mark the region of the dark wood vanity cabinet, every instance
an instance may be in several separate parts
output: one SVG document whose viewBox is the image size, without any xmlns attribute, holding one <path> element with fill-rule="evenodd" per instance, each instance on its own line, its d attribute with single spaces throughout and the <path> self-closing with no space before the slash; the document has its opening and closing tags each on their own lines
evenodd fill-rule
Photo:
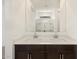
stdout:
<svg viewBox="0 0 79 59">
<path fill-rule="evenodd" d="M 20 51 L 16 53 L 15 56 L 16 58 L 14 59 L 27 59 L 26 53 L 24 51 Z"/>
<path fill-rule="evenodd" d="M 77 59 L 77 46 L 75 45 L 67 45 L 59 47 L 59 54 L 61 54 L 62 58 L 63 59 Z"/>
<path fill-rule="evenodd" d="M 76 53 L 76 47 L 77 49 L 76 45 L 15 45 L 15 59 L 77 59 L 76 56 L 77 58 Z"/>
<path fill-rule="evenodd" d="M 47 59 L 59 59 L 59 55 L 58 50 L 56 46 L 55 46 L 50 45 L 46 46 L 47 55 Z"/>
</svg>

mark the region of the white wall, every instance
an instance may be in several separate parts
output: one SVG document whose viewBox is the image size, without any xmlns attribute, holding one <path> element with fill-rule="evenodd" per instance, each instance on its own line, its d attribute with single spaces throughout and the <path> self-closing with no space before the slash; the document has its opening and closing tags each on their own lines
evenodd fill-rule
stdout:
<svg viewBox="0 0 79 59">
<path fill-rule="evenodd" d="M 25 21 L 25 0 L 5 0 L 5 14 L 3 13 L 4 14 L 3 21 L 3 36 L 4 42 L 6 38 L 6 40 L 8 39 L 12 40 L 10 39 L 15 39 L 23 35 L 26 31 L 27 28 L 27 30 L 28 31 L 32 31 L 33 27 L 32 29 L 32 25 L 27 25 L 29 27 L 26 27 L 26 24 L 25 23 L 31 24 L 32 22 L 29 21 L 29 23 L 26 19 Z M 61 8 L 62 14 L 61 12 L 62 16 L 61 14 L 61 19 L 59 19 L 63 22 L 61 22 L 61 27 L 62 29 L 61 30 L 62 32 L 66 31 L 68 35 L 74 38 L 76 38 L 76 0 L 66 0 L 66 12 L 67 16 L 66 17 L 67 17 L 65 21 L 65 16 L 64 17 L 65 12 L 63 11 L 65 11 L 65 7 L 63 6 L 62 10 Z M 66 29 L 65 31 L 65 26 L 62 26 L 63 25 L 65 25 L 66 23 Z M 29 19 L 28 17 L 27 19 Z M 32 18 L 31 20 L 33 20 Z M 64 21 L 62 21 L 63 19 Z M 30 10 L 29 11 L 30 13 Z"/>
<path fill-rule="evenodd" d="M 5 44 L 5 0 L 2 0 L 2 27 L 3 25 L 2 29 L 3 28 L 2 32 L 3 30 L 2 34 L 3 32 L 2 36 L 3 40 L 2 41 L 2 46 L 6 45 Z"/>
<path fill-rule="evenodd" d="M 66 0 L 66 16 L 67 14 L 66 18 L 66 22 L 67 26 L 66 24 L 67 32 L 67 34 L 73 38 L 73 39 L 77 40 L 76 36 L 77 32 L 76 34 L 77 28 L 77 18 L 76 20 L 77 15 L 76 14 L 77 11 L 76 8 L 77 10 L 76 6 L 77 8 L 76 3 L 77 5 L 76 0 Z"/>
<path fill-rule="evenodd" d="M 25 0 L 5 0 L 5 19 L 3 19 L 3 23 L 4 25 L 3 24 L 4 27 L 2 28 L 6 30 L 2 30 L 6 32 L 2 34 L 6 36 L 3 36 L 4 38 L 3 42 L 4 40 L 5 42 L 5 58 L 8 59 L 12 59 L 13 55 L 13 48 L 12 44 L 13 44 L 12 40 L 14 40 L 22 36 L 25 32 Z"/>
<path fill-rule="evenodd" d="M 6 33 L 6 39 L 14 39 L 21 35 L 23 35 L 25 32 L 25 0 L 6 0 L 5 3 L 6 1 L 5 6 L 5 27 L 6 31 L 5 29 Z"/>
</svg>

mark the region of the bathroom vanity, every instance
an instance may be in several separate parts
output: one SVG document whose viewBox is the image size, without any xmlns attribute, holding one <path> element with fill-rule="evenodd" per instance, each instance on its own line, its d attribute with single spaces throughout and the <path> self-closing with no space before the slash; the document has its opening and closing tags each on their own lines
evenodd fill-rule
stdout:
<svg viewBox="0 0 79 59">
<path fill-rule="evenodd" d="M 15 59 L 76 59 L 76 45 L 15 45 Z"/>
</svg>

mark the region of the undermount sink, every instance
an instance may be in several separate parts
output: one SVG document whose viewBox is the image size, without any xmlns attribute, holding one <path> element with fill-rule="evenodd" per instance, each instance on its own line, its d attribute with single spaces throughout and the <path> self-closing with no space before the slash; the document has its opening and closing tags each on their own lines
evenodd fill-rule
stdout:
<svg viewBox="0 0 79 59">
<path fill-rule="evenodd" d="M 15 41 L 15 44 L 76 44 L 76 40 L 73 39 L 67 35 L 63 33 L 64 34 L 57 33 L 59 34 L 51 33 L 53 34 L 50 33 L 48 34 L 41 34 L 43 35 L 39 34 L 38 33 L 35 37 L 32 33 L 32 35 L 25 35 L 24 37 L 20 38 Z M 50 34 L 50 35 L 49 36 L 49 34 Z"/>
</svg>

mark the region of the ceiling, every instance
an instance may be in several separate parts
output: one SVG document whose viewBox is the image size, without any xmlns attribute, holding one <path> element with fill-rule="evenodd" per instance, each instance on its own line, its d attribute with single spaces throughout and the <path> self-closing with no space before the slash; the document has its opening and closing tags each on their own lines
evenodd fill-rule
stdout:
<svg viewBox="0 0 79 59">
<path fill-rule="evenodd" d="M 31 2 L 34 8 L 39 9 L 46 9 L 55 8 L 59 8 L 60 6 L 60 0 L 31 0 Z"/>
</svg>

